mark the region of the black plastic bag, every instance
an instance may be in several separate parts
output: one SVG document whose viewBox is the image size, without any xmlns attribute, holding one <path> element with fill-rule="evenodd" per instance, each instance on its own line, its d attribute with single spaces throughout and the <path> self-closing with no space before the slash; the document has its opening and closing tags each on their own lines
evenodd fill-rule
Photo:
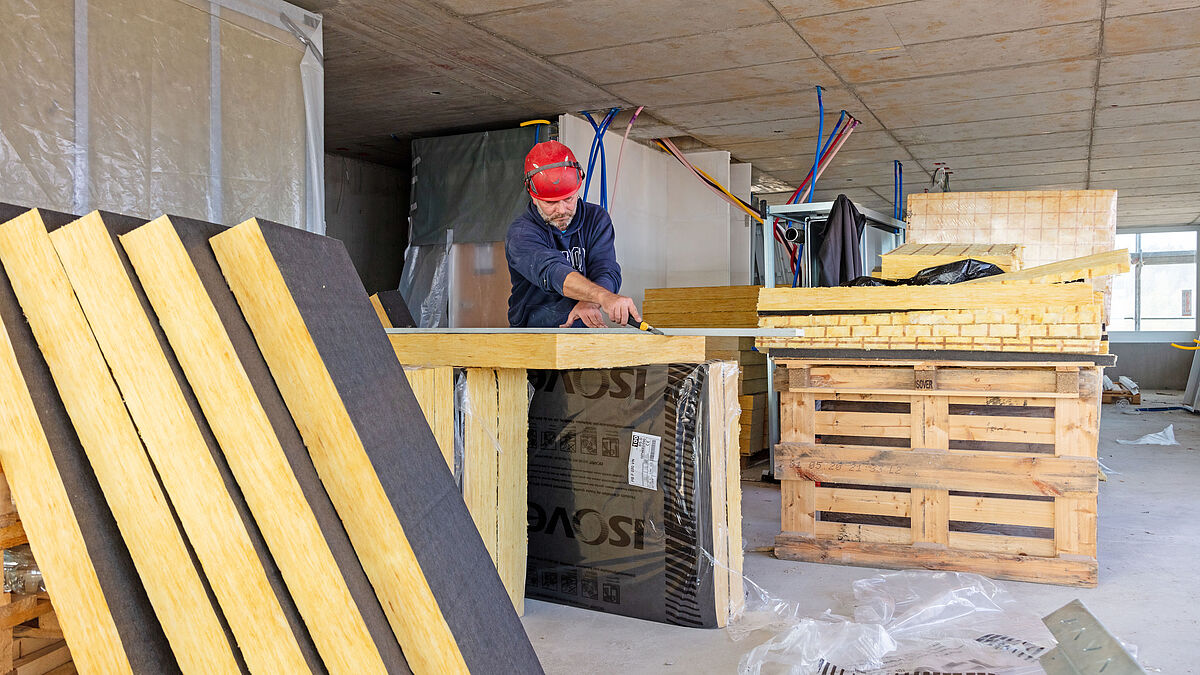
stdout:
<svg viewBox="0 0 1200 675">
<path fill-rule="evenodd" d="M 870 276 L 860 276 L 841 285 L 847 287 L 878 286 L 897 286 L 906 282 L 902 281 L 878 278 Z"/>
</svg>

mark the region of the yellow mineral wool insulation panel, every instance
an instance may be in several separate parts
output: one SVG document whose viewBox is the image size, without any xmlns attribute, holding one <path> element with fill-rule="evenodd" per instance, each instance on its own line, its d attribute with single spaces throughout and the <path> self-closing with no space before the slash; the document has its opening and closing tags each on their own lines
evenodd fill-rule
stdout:
<svg viewBox="0 0 1200 675">
<path fill-rule="evenodd" d="M 890 279 L 907 279 L 927 268 L 967 259 L 973 259 L 997 265 L 1007 273 L 1021 269 L 1021 246 L 1014 244 L 1000 244 L 908 243 L 881 256 L 882 266 L 882 277 Z"/>
<path fill-rule="evenodd" d="M 170 219 L 165 215 L 120 237 L 127 255 L 230 466 L 329 673 L 386 673 L 386 668 L 280 442 L 197 271 Z"/>
<path fill-rule="evenodd" d="M 95 212 L 51 233 L 50 238 L 129 411 L 167 493 L 249 667 L 256 672 L 306 672 L 310 667 L 267 575 L 242 517 L 233 501 L 210 446 L 184 394 L 147 313 L 127 273 L 105 220 L 112 217 Z M 232 575 L 237 585 L 225 580 Z"/>
<path fill-rule="evenodd" d="M 250 220 L 213 237 L 210 243 L 320 475 L 414 671 L 472 673 L 542 672 L 537 659 L 451 476 L 407 381 L 342 243 L 272 223 Z"/>
<path fill-rule="evenodd" d="M 763 289 L 760 294 L 758 308 L 759 314 L 818 312 L 844 312 L 849 313 L 878 311 L 987 309 L 999 307 L 1043 306 L 1054 307 L 1069 307 L 1092 304 L 1094 300 L 1092 287 L 1086 284 L 1039 285 L 1018 287 L 998 284 L 974 284 L 970 286 L 923 286 L 804 288 L 777 288 Z"/>
<path fill-rule="evenodd" d="M 705 356 L 705 338 L 698 336 L 661 336 L 631 331 L 627 334 L 551 333 L 518 333 L 499 330 L 495 333 L 427 333 L 413 332 L 393 333 L 388 335 L 399 362 L 406 366 L 441 366 L 526 369 L 547 369 L 604 368 L 667 363 L 703 363 Z"/>
<path fill-rule="evenodd" d="M 6 403 L 0 407 L 0 457 L 13 498 L 26 515 L 23 524 L 47 587 L 54 590 L 56 610 L 64 636 L 72 647 L 75 662 L 86 671 L 120 674 L 133 672 L 87 549 L 68 494 L 24 379 L 6 329 L 0 324 L 0 393 Z"/>
<path fill-rule="evenodd" d="M 407 379 L 443 454 L 449 469 L 454 472 L 454 368 L 449 366 L 405 366 L 404 372 Z"/>
<path fill-rule="evenodd" d="M 158 618 L 181 668 L 187 673 L 238 673 L 239 669 L 232 648 L 180 532 L 121 395 L 79 305 L 37 210 L 0 225 L 0 258 L 51 373 L 60 396 L 114 516 Z"/>
</svg>

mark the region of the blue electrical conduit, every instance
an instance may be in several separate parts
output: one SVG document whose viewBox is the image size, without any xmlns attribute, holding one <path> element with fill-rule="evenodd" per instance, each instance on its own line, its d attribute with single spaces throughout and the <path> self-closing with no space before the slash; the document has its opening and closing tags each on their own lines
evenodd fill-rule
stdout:
<svg viewBox="0 0 1200 675">
<path fill-rule="evenodd" d="M 581 111 L 581 113 L 593 127 L 595 134 L 591 145 L 583 194 L 583 200 L 587 200 L 590 189 L 590 182 L 596 159 L 599 158 L 601 170 L 600 189 L 600 205 L 607 210 L 607 187 L 606 162 L 603 137 L 609 126 L 619 112 L 619 108 L 611 108 L 601 122 L 597 123 L 588 111 Z"/>
<path fill-rule="evenodd" d="M 903 196 L 902 185 L 903 187 L 903 164 L 898 160 L 894 160 L 894 179 L 893 202 L 893 219 L 901 220 L 902 210 L 900 202 Z"/>
<path fill-rule="evenodd" d="M 811 187 L 809 191 L 807 202 L 811 203 L 815 189 L 816 177 L 819 161 L 821 157 L 823 130 L 823 115 L 822 86 L 816 86 L 819 112 L 819 123 L 817 139 L 817 146 L 814 158 Z"/>
<path fill-rule="evenodd" d="M 820 161 L 824 161 L 830 147 L 841 130 L 843 125 L 847 120 L 848 113 L 843 109 L 840 113 L 838 121 L 820 149 Z M 813 174 L 810 172 L 790 199 L 788 203 L 796 203 L 800 194 L 803 190 L 804 186 Z"/>
</svg>

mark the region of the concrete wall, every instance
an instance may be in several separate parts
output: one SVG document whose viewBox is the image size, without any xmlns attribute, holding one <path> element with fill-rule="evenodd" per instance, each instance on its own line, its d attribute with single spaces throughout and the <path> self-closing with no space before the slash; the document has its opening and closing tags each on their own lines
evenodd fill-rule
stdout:
<svg viewBox="0 0 1200 675">
<path fill-rule="evenodd" d="M 408 237 L 408 213 L 410 177 L 407 171 L 337 155 L 325 154 L 326 218 L 326 235 L 343 240 L 368 293 L 397 288 L 402 273 L 404 252 Z"/>
<path fill-rule="evenodd" d="M 1157 389 L 1162 390 L 1183 390 L 1186 386 L 1194 352 L 1172 348 L 1169 343 L 1112 343 L 1109 350 L 1118 356 L 1116 367 L 1105 369 L 1105 374 L 1115 381 L 1121 375 L 1129 377 L 1139 384 L 1140 388 L 1146 391 Z"/>
</svg>

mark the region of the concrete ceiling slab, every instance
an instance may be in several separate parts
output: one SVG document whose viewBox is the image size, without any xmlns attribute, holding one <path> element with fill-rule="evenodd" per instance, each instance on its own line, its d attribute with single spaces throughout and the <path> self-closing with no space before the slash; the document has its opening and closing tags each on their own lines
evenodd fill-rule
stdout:
<svg viewBox="0 0 1200 675">
<path fill-rule="evenodd" d="M 1195 5 L 1194 0 L 1107 0 L 1105 14 L 1109 17 L 1114 17 L 1187 8 Z"/>
<path fill-rule="evenodd" d="M 1110 108 L 1126 105 L 1130 102 L 1135 102 L 1140 105 L 1200 100 L 1200 77 L 1186 77 L 1164 80 L 1129 83 L 1100 87 L 1096 99 L 1098 108 Z M 1196 63 L 1200 65 L 1200 53 L 1198 53 Z"/>
<path fill-rule="evenodd" d="M 1014 167 L 1027 164 L 1075 160 L 1087 160 L 1089 153 L 1089 147 L 1084 145 L 1059 148 L 1042 148 L 1034 150 L 975 155 L 945 156 L 936 156 L 919 160 L 919 164 L 927 170 L 933 170 L 937 162 L 955 168 Z"/>
<path fill-rule="evenodd" d="M 1023 136 L 1030 133 L 1049 134 L 1054 132 L 1087 130 L 1091 124 L 1091 111 L 1077 111 L 1073 112 L 976 122 L 915 127 L 894 130 L 895 137 L 902 143 L 909 144 L 927 143 L 933 140 L 951 141 Z"/>
<path fill-rule="evenodd" d="M 1142 120 L 1140 126 L 1113 127 L 1107 128 L 1099 127 L 1094 129 L 1093 136 L 1093 144 L 1098 145 L 1127 142 L 1144 141 L 1154 141 L 1172 139 L 1191 139 L 1200 137 L 1200 121 L 1190 121 L 1163 123 L 1150 118 Z"/>
<path fill-rule="evenodd" d="M 889 128 L 902 128 L 936 124 L 994 120 L 1008 118 L 1028 116 L 1032 113 L 1043 114 L 1091 110 L 1095 101 L 1095 93 L 1092 87 L 1067 90 L 944 103 L 877 108 L 872 111 L 880 123 Z"/>
<path fill-rule="evenodd" d="M 1038 29 L 887 48 L 875 48 L 871 50 L 825 57 L 826 62 L 849 83 L 864 83 L 918 76 L 938 75 L 960 72 L 1096 55 L 1100 24 L 1095 22 L 1044 27 Z"/>
<path fill-rule="evenodd" d="M 777 120 L 798 117 L 811 118 L 815 126 L 816 112 L 815 96 L 812 90 L 801 90 L 767 95 L 760 95 L 715 102 L 656 107 L 655 111 L 660 117 L 690 128 L 700 128 Z M 865 110 L 856 98 L 844 89 L 827 89 L 823 94 L 827 112 L 832 109 L 835 119 L 838 110 L 845 109 L 857 116 L 866 116 Z"/>
<path fill-rule="evenodd" d="M 1107 57 L 1101 60 L 1099 82 L 1100 86 L 1106 86 L 1130 82 L 1139 82 L 1149 80 L 1161 80 L 1191 76 L 1196 73 L 1196 64 L 1200 62 L 1200 48 L 1183 48 Z"/>
<path fill-rule="evenodd" d="M 1200 137 L 1179 139 L 1093 145 L 1091 154 L 1093 161 L 1100 159 L 1131 157 L 1146 155 L 1154 156 L 1176 152 L 1189 153 L 1200 153 Z"/>
<path fill-rule="evenodd" d="M 774 94 L 813 88 L 816 84 L 832 88 L 838 84 L 835 76 L 820 59 L 810 58 L 709 72 L 643 80 L 605 86 L 606 89 L 629 101 L 638 101 L 639 105 L 662 107 L 684 104 L 727 100 L 766 94 Z"/>
<path fill-rule="evenodd" d="M 1200 31 L 1195 30 L 1200 23 L 1200 7 L 1193 5 L 1187 8 L 1168 11 L 1111 18 L 1106 20 L 1105 33 L 1105 51 L 1109 54 L 1116 54 L 1174 47 L 1186 47 L 1200 44 Z"/>
<path fill-rule="evenodd" d="M 584 3 L 553 2 L 479 18 L 477 25 L 536 54 L 545 56 L 709 32 L 715 30 L 769 23 L 780 17 L 767 0 L 724 0 L 720 2 L 698 3 L 691 0 L 590 0 Z"/>
<path fill-rule="evenodd" d="M 649 79 L 759 65 L 765 62 L 781 62 L 813 57 L 813 52 L 786 22 L 777 21 L 773 23 L 607 48 L 583 51 L 551 57 L 551 61 L 570 69 L 597 83 L 606 84 L 625 82 L 635 79 Z M 754 49 L 753 45 L 771 45 L 769 53 Z"/>
<path fill-rule="evenodd" d="M 978 139 L 954 142 L 937 142 L 921 144 L 905 144 L 906 148 L 914 157 L 924 159 L 937 159 L 941 156 L 987 154 L 1011 152 L 1030 151 L 1046 148 L 1074 147 L 1089 144 L 1089 131 L 1075 131 L 1043 134 L 1028 134 L 1020 136 Z"/>
<path fill-rule="evenodd" d="M 1007 4 L 986 0 L 918 0 L 904 5 L 890 5 L 797 20 L 795 25 L 821 55 L 833 55 L 856 51 L 864 44 L 879 49 L 939 41 L 947 41 L 990 33 L 1003 33 L 1062 24 L 1099 20 L 1100 16 L 1098 0 L 1024 0 L 1018 12 Z"/>
<path fill-rule="evenodd" d="M 1138 155 L 1110 158 L 1104 158 L 1092 157 L 1090 165 L 1091 170 L 1102 170 L 1140 168 L 1170 166 L 1193 165 L 1200 175 L 1200 156 L 1193 152 L 1180 152 L 1156 155 Z"/>
<path fill-rule="evenodd" d="M 1095 117 L 1096 128 L 1135 126 L 1145 124 L 1145 120 L 1152 119 L 1157 123 L 1182 122 L 1200 120 L 1200 100 L 1193 100 L 1168 103 L 1098 108 Z"/>
<path fill-rule="evenodd" d="M 1089 87 L 1094 86 L 1097 66 L 1096 60 L 1081 60 L 1000 68 L 988 71 L 986 75 L 975 73 L 897 79 L 890 82 L 856 85 L 855 90 L 863 100 L 879 107 L 897 107 L 906 105 L 947 103 Z"/>
<path fill-rule="evenodd" d="M 871 208 L 890 209 L 893 159 L 904 161 L 910 194 L 925 189 L 936 161 L 951 166 L 953 190 L 1114 187 L 1133 198 L 1121 203 L 1121 219 L 1171 218 L 1200 199 L 1200 75 L 1200 0 L 1022 0 L 1019 5 L 991 0 L 733 0 L 704 4 L 681 0 L 434 0 L 296 0 L 325 13 L 326 137 L 329 149 L 405 167 L 411 137 L 503 126 L 583 109 L 646 107 L 630 135 L 634 140 L 671 136 L 688 151 L 715 148 L 752 163 L 755 189 L 782 190 L 808 173 L 816 140 L 814 83 L 825 87 L 827 129 L 843 107 L 863 121 L 818 183 L 818 198 L 844 192 Z M 624 111 L 613 127 L 622 128 L 630 113 Z"/>
</svg>

